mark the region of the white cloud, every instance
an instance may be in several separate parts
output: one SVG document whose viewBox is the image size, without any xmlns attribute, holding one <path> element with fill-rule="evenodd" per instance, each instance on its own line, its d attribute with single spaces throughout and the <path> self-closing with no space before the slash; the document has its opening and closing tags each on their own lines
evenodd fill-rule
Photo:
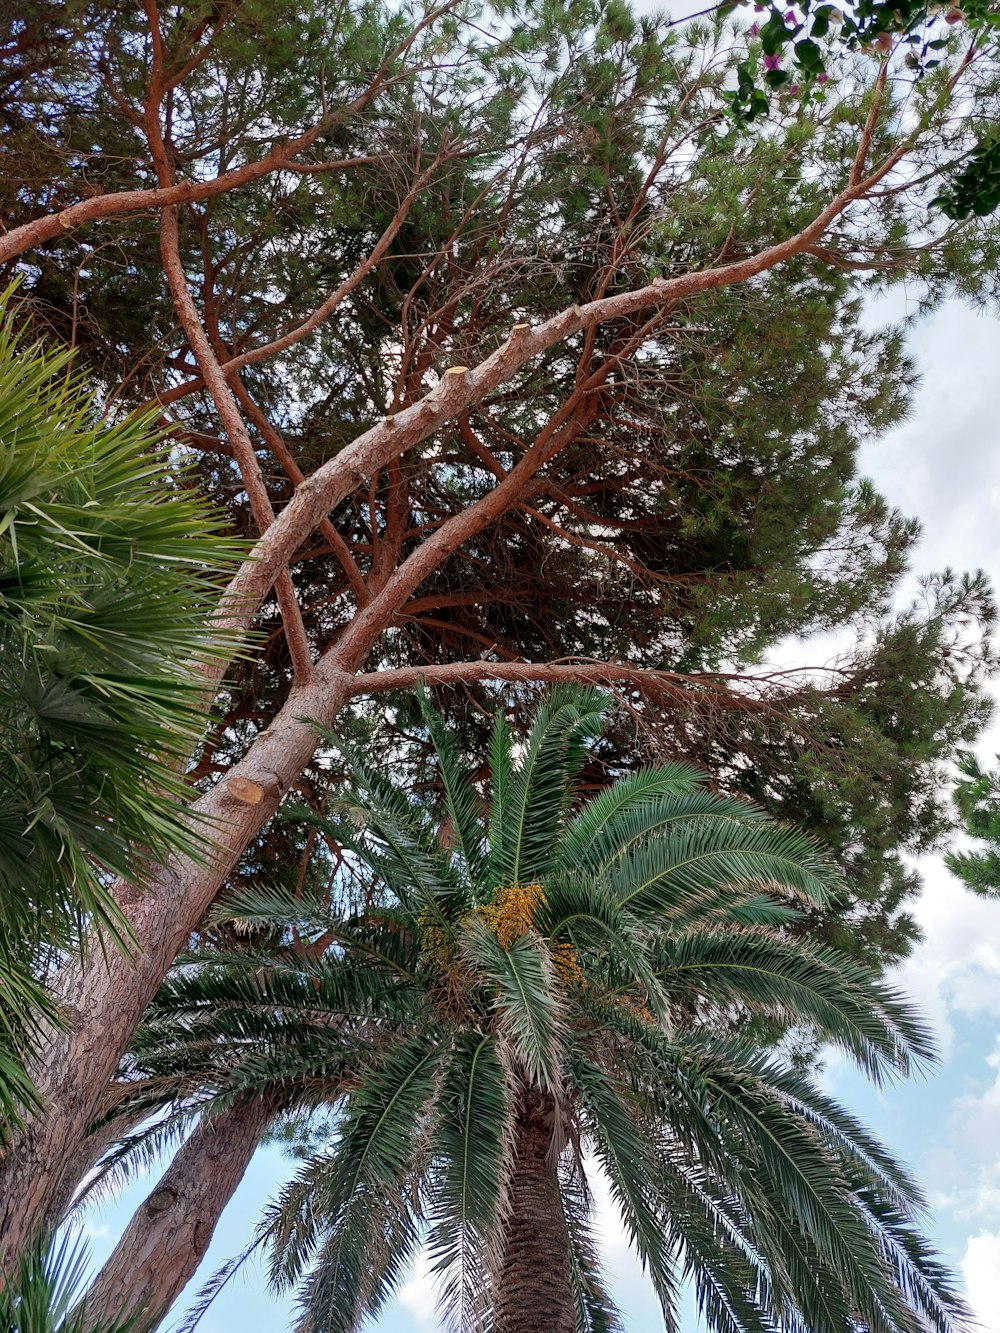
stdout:
<svg viewBox="0 0 1000 1333">
<path fill-rule="evenodd" d="M 913 910 L 925 938 L 895 972 L 893 980 L 916 1004 L 933 1025 L 947 1054 L 954 1038 L 952 1017 L 1000 1016 L 1000 901 L 979 898 L 964 888 L 948 872 L 939 859 L 926 857 L 919 864 L 925 880 L 925 889 Z"/>
<path fill-rule="evenodd" d="M 79 1235 L 88 1240 L 102 1240 L 108 1238 L 110 1234 L 110 1228 L 108 1224 L 95 1224 L 89 1221 L 84 1221 L 78 1228 Z"/>
<path fill-rule="evenodd" d="M 932 1200 L 936 1207 L 949 1209 L 959 1220 L 978 1219 L 980 1223 L 1000 1223 L 1000 1145 L 997 1140 L 996 1127 L 1000 1120 L 1000 1039 L 996 1049 L 985 1061 L 996 1073 L 993 1082 L 979 1095 L 960 1095 L 951 1102 L 941 1146 L 924 1158 L 923 1168 L 932 1189 Z M 1000 1290 L 1000 1265 L 997 1265 L 996 1284 Z"/>
<path fill-rule="evenodd" d="M 969 1238 L 962 1264 L 962 1270 L 969 1302 L 981 1326 L 981 1333 L 1000 1333 L 1000 1233 L 984 1232 Z"/>
<path fill-rule="evenodd" d="M 436 1330 L 438 1326 L 436 1317 L 437 1295 L 437 1283 L 430 1270 L 429 1262 L 425 1252 L 421 1252 L 414 1263 L 410 1277 L 400 1288 L 398 1294 L 398 1302 L 413 1318 L 417 1327 L 422 1330 Z"/>
</svg>

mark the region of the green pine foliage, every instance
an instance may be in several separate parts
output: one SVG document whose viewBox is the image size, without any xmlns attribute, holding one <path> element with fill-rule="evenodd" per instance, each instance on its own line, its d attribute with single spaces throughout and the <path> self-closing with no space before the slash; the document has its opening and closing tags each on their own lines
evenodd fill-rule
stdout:
<svg viewBox="0 0 1000 1333">
<path fill-rule="evenodd" d="M 984 769 L 974 753 L 966 752 L 959 757 L 959 779 L 955 786 L 953 797 L 961 819 L 963 830 L 973 841 L 973 846 L 965 850 L 949 852 L 945 858 L 946 865 L 969 889 L 983 897 L 1000 898 L 1000 771 Z"/>
<path fill-rule="evenodd" d="M 428 1245 L 445 1315 L 464 1327 L 485 1329 L 505 1268 L 520 1106 L 547 1106 L 565 1223 L 578 1330 L 618 1327 L 590 1232 L 589 1176 L 599 1166 L 673 1328 L 681 1279 L 690 1278 L 708 1326 L 718 1333 L 840 1333 L 849 1326 L 887 1333 L 964 1328 L 965 1311 L 952 1279 L 919 1233 L 920 1189 L 869 1132 L 813 1082 L 745 1035 L 752 1020 L 800 1026 L 839 1048 L 876 1082 L 931 1059 L 929 1033 L 896 992 L 836 949 L 805 942 L 788 927 L 838 892 L 840 873 L 809 839 L 749 804 L 712 793 L 694 770 L 675 764 L 627 776 L 591 799 L 580 798 L 577 779 L 603 724 L 604 701 L 594 692 L 558 688 L 543 699 L 524 742 L 498 717 L 487 783 L 475 782 L 426 697 L 419 704 L 442 774 L 437 814 L 357 755 L 342 754 L 351 785 L 326 816 L 296 811 L 329 840 L 364 885 L 364 903 L 347 915 L 322 894 L 244 889 L 215 911 L 246 934 L 226 953 L 200 952 L 185 959 L 156 999 L 129 1061 L 140 1099 L 155 1083 L 173 1091 L 176 1116 L 253 1091 L 281 1091 L 289 1108 L 321 1107 L 332 1130 L 302 1139 L 303 1163 L 262 1220 L 254 1245 L 268 1248 L 272 1281 L 280 1290 L 298 1284 L 304 1329 L 344 1333 L 385 1306 L 420 1243 Z"/>
</svg>

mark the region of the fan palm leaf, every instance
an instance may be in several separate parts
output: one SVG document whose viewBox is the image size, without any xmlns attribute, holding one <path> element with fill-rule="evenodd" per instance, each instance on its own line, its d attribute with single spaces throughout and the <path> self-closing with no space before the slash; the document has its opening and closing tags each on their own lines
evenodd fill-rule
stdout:
<svg viewBox="0 0 1000 1333">
<path fill-rule="evenodd" d="M 148 865 L 175 850 L 204 851 L 205 837 L 183 814 L 189 798 L 182 772 L 203 725 L 200 690 L 189 663 L 233 648 L 212 622 L 220 585 L 240 554 L 146 417 L 110 423 L 99 420 L 89 388 L 69 371 L 70 357 L 27 342 L 15 329 L 8 292 L 0 296 L 0 1014 L 0 1138 L 34 1101 L 25 1070 L 41 1024 L 59 1021 L 39 982 L 52 958 L 80 944 L 84 929 L 104 931 L 118 947 L 126 947 L 127 925 L 107 887 L 114 875 L 141 882 Z"/>
</svg>

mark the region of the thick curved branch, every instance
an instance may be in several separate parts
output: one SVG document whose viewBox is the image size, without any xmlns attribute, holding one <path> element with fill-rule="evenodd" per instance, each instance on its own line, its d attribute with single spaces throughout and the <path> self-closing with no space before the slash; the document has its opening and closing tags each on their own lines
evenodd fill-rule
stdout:
<svg viewBox="0 0 1000 1333">
<path fill-rule="evenodd" d="M 793 236 L 738 261 L 670 278 L 659 278 L 640 288 L 575 306 L 535 326 L 516 325 L 505 343 L 475 368 L 453 367 L 421 400 L 366 431 L 305 481 L 253 550 L 253 558 L 242 567 L 229 586 L 220 613 L 223 624 L 243 630 L 279 572 L 322 518 L 381 467 L 419 444 L 505 383 L 530 360 L 573 334 L 653 307 L 662 310 L 693 295 L 746 281 L 807 250 L 844 211 L 891 171 L 909 149 L 908 142 L 886 157 L 867 177 L 839 192 L 806 226 Z M 868 143 L 863 139 L 856 159 L 863 162 Z"/>
<path fill-rule="evenodd" d="M 458 0 L 446 0 L 428 13 L 399 46 L 383 62 L 369 86 L 350 103 L 324 116 L 303 133 L 284 141 L 278 140 L 263 157 L 204 181 L 181 181 L 151 189 L 136 189 L 87 198 L 56 212 L 15 227 L 0 237 L 0 265 L 5 263 L 65 232 L 87 223 L 132 213 L 163 209 L 210 198 L 233 190 L 288 166 L 336 124 L 359 113 L 386 88 L 399 81 L 399 77 L 388 74 L 392 63 L 405 56 L 423 30 L 457 5 Z M 371 160 L 366 157 L 353 157 L 322 164 L 326 170 L 347 169 Z M 153 35 L 155 52 L 161 40 L 157 23 Z M 162 54 L 157 58 L 162 78 Z"/>
</svg>

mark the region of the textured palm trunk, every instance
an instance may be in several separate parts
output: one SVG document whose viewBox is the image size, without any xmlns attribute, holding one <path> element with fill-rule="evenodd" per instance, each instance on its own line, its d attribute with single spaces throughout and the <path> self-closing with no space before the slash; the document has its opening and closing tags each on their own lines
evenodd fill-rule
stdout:
<svg viewBox="0 0 1000 1333">
<path fill-rule="evenodd" d="M 87 1308 L 96 1314 L 120 1316 L 142 1312 L 141 1330 L 150 1330 L 156 1327 L 194 1274 L 205 1255 L 222 1212 L 233 1195 L 276 1110 L 269 1098 L 247 1098 L 225 1111 L 203 1119 L 178 1152 L 154 1190 L 138 1208 L 116 1248 L 86 1293 Z"/>
<path fill-rule="evenodd" d="M 569 1238 L 563 1212 L 555 1163 L 550 1152 L 553 1125 L 550 1099 L 529 1092 L 525 1097 L 515 1125 L 516 1158 L 511 1185 L 511 1210 L 497 1287 L 493 1328 L 496 1333 L 575 1333 L 576 1321 L 570 1270 Z"/>
</svg>

